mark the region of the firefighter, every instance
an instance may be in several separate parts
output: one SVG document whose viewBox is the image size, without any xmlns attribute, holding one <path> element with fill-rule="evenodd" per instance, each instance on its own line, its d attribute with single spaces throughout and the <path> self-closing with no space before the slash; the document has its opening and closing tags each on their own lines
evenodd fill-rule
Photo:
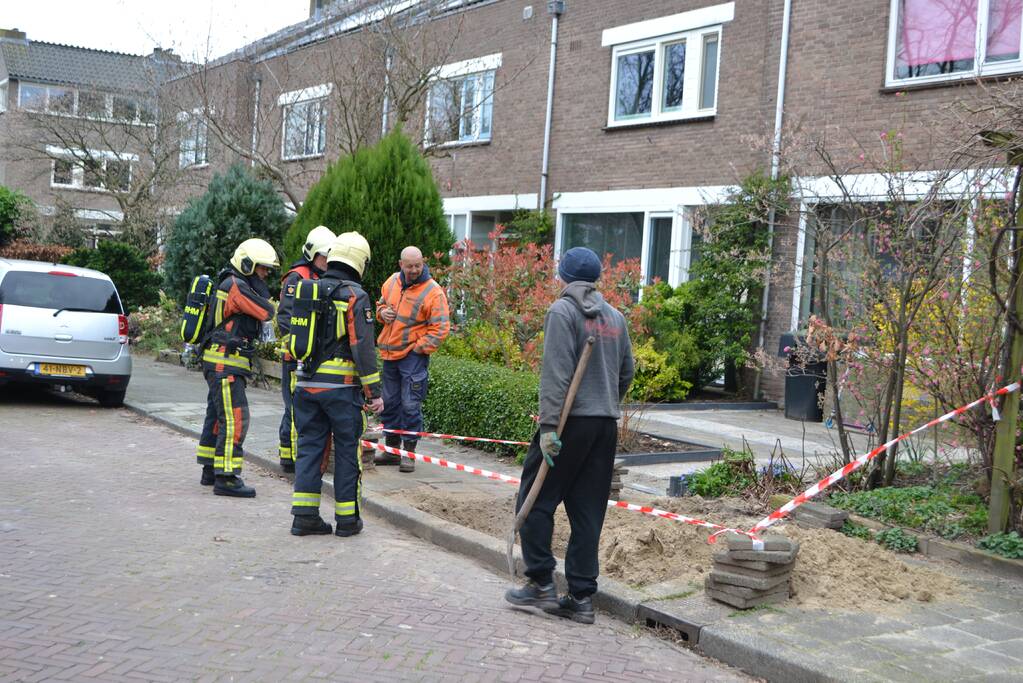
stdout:
<svg viewBox="0 0 1023 683">
<path fill-rule="evenodd" d="M 334 438 L 334 476 L 336 536 L 346 537 L 358 534 L 363 528 L 360 510 L 362 461 L 360 441 L 365 425 L 363 406 L 367 400 L 372 412 L 379 413 L 383 408 L 374 341 L 374 308 L 371 300 L 361 286 L 361 279 L 370 258 L 370 246 L 358 232 L 348 232 L 338 236 L 329 252 L 326 271 L 319 282 L 320 296 L 329 299 L 322 308 L 321 325 L 316 334 L 316 348 L 311 361 L 307 360 L 298 368 L 293 413 L 298 435 L 292 513 L 294 517 L 291 533 L 298 536 L 331 533 L 333 527 L 318 516 L 322 483 L 321 462 L 329 438 Z"/>
<path fill-rule="evenodd" d="M 216 496 L 255 497 L 255 488 L 245 485 L 239 475 L 242 468 L 243 444 L 249 425 L 249 414 L 245 388 L 251 373 L 251 358 L 254 352 L 254 344 L 261 336 L 264 324 L 272 320 L 275 311 L 266 282 L 270 270 L 279 267 L 278 255 L 269 243 L 261 239 L 254 238 L 242 242 L 236 249 L 228 267 L 219 274 L 215 297 L 211 304 L 211 330 L 204 343 L 202 359 L 204 376 L 209 386 L 206 417 L 199 444 L 198 460 L 203 466 L 201 481 L 202 485 L 213 485 Z"/>
<path fill-rule="evenodd" d="M 385 428 L 417 432 L 423 429 L 422 403 L 427 394 L 429 358 L 447 336 L 450 328 L 448 302 L 443 288 L 432 279 L 420 249 L 409 245 L 401 253 L 398 272 L 393 274 L 382 287 L 381 296 L 377 304 L 377 318 L 384 326 L 377 340 L 383 360 L 383 397 L 385 408 L 380 417 Z M 373 460 L 380 465 L 399 465 L 399 472 L 413 472 L 415 460 L 379 452 Z M 414 451 L 419 436 L 385 433 L 386 445 Z"/>
<path fill-rule="evenodd" d="M 297 284 L 304 279 L 317 279 L 326 268 L 328 251 L 337 236 L 326 226 L 317 226 L 309 232 L 303 248 L 303 258 L 295 262 L 283 277 L 280 300 L 277 316 L 278 327 L 282 338 L 282 366 L 281 389 L 284 406 L 284 411 L 279 429 L 279 454 L 280 466 L 284 472 L 295 472 L 294 450 L 296 446 L 297 437 L 292 416 L 292 398 L 295 387 L 295 371 L 298 363 L 287 350 L 287 337 L 289 333 L 293 300 Z"/>
</svg>

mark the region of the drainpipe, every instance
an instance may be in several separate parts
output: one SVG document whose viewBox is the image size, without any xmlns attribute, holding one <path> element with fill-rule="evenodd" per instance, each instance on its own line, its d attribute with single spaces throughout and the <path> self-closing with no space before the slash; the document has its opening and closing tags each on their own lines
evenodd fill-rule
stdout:
<svg viewBox="0 0 1023 683">
<path fill-rule="evenodd" d="M 777 180 L 780 170 L 780 161 L 785 90 L 787 67 L 787 57 L 790 29 L 792 0 L 785 0 L 783 18 L 776 99 L 775 123 L 770 177 L 772 181 Z M 768 215 L 768 249 L 769 257 L 764 282 L 757 348 L 762 350 L 764 346 L 769 305 L 770 286 L 772 273 L 773 247 L 776 218 L 773 207 Z M 753 395 L 754 399 L 759 399 L 762 370 L 758 369 L 755 376 Z"/>
<path fill-rule="evenodd" d="M 549 0 L 548 5 L 548 12 L 552 15 L 551 38 L 545 124 L 543 146 L 540 192 L 538 199 L 538 209 L 544 209 L 546 204 L 549 164 L 549 158 L 555 78 L 557 47 L 557 40 L 559 17 L 564 11 L 565 5 L 564 0 Z"/>
<path fill-rule="evenodd" d="M 252 130 L 251 145 L 250 166 L 254 167 L 256 163 L 255 159 L 257 150 L 258 138 L 258 126 L 259 104 L 261 89 L 261 76 L 257 75 L 255 81 Z"/>
<path fill-rule="evenodd" d="M 385 137 L 388 132 L 388 123 L 390 103 L 389 96 L 390 80 L 390 73 L 392 66 L 392 60 L 393 54 L 391 48 L 387 47 L 386 52 L 384 82 L 384 96 L 382 106 L 382 119 L 381 138 Z"/>
</svg>

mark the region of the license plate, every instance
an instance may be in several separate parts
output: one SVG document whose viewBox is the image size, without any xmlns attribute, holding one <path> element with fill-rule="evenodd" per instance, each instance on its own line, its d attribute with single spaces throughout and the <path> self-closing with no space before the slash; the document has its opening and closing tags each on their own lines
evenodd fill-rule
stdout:
<svg viewBox="0 0 1023 683">
<path fill-rule="evenodd" d="M 38 373 L 42 375 L 55 376 L 82 377 L 86 377 L 86 367 L 80 365 L 58 364 L 42 363 L 39 367 Z"/>
</svg>

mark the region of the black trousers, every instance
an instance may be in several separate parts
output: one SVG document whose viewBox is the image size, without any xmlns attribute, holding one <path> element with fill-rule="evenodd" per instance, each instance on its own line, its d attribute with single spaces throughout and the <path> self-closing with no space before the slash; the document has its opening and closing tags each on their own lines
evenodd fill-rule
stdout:
<svg viewBox="0 0 1023 683">
<path fill-rule="evenodd" d="M 243 445 L 250 423 L 250 416 L 246 393 L 246 380 L 244 376 L 206 372 L 205 377 L 208 384 L 207 409 L 197 451 L 197 462 L 202 465 L 213 465 L 217 475 L 241 474 L 243 459 Z"/>
<path fill-rule="evenodd" d="M 565 559 L 565 571 L 570 592 L 578 599 L 596 592 L 599 571 L 598 545 L 606 511 L 617 441 L 617 422 L 614 418 L 598 417 L 570 417 L 566 423 L 561 439 L 563 446 L 520 532 L 521 541 L 527 576 L 540 584 L 550 584 L 556 563 L 551 550 L 554 511 L 563 502 L 571 527 L 571 532 Z M 537 433 L 532 440 L 524 464 L 516 507 L 516 512 L 526 497 L 543 460 Z"/>
<path fill-rule="evenodd" d="M 298 516 L 317 516 L 319 512 L 322 483 L 321 462 L 330 437 L 334 439 L 334 463 L 335 519 L 339 525 L 352 525 L 360 516 L 361 480 L 362 469 L 361 454 L 361 437 L 365 427 L 365 416 L 362 410 L 363 402 L 360 387 L 320 390 L 297 387 L 294 396 L 293 413 L 298 435 L 292 514 Z"/>
</svg>

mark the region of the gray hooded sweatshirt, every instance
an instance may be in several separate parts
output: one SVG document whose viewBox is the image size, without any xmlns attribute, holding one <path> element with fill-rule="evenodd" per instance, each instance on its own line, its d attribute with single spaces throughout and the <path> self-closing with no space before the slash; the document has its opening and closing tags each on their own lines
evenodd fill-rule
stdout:
<svg viewBox="0 0 1023 683">
<path fill-rule="evenodd" d="M 626 394 L 634 376 L 634 363 L 629 335 L 624 316 L 605 301 L 592 282 L 576 281 L 566 286 L 560 298 L 552 304 L 546 315 L 544 327 L 544 345 L 540 385 L 539 414 L 540 432 L 556 431 L 562 407 L 578 361 L 588 337 L 593 336 L 595 341 L 590 359 L 570 413 L 571 417 L 620 417 L 619 404 Z"/>
</svg>

